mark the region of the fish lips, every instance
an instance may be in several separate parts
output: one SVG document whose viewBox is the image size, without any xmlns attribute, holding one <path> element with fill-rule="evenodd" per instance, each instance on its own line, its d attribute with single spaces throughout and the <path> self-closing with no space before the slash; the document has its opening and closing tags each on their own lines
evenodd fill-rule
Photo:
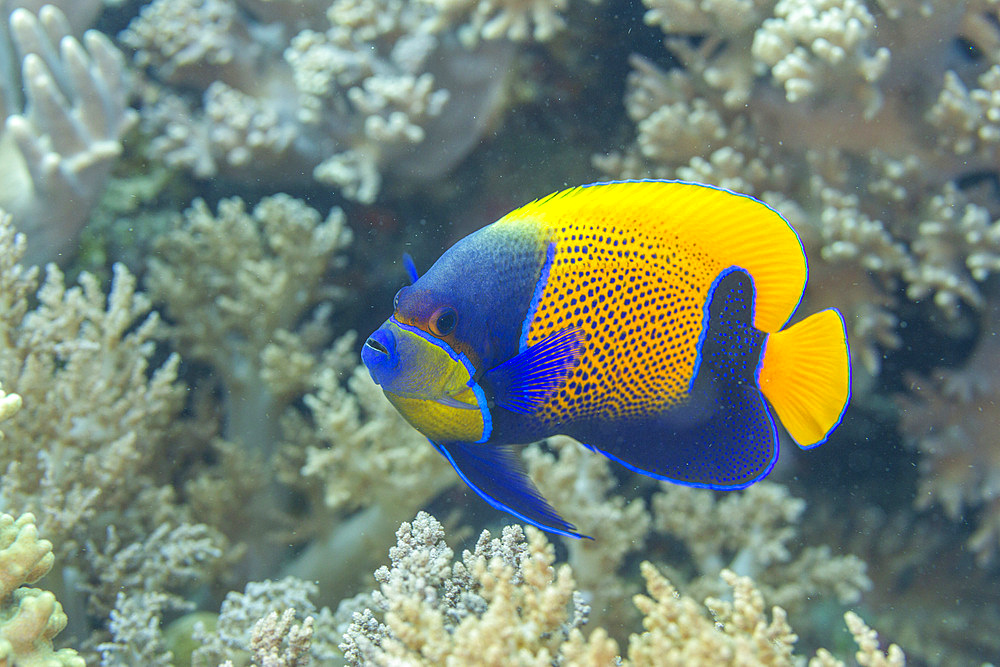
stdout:
<svg viewBox="0 0 1000 667">
<path fill-rule="evenodd" d="M 364 344 L 361 354 L 362 361 L 368 369 L 373 381 L 378 385 L 383 386 L 394 378 L 399 362 L 398 348 L 394 334 L 388 322 L 371 334 Z"/>
</svg>

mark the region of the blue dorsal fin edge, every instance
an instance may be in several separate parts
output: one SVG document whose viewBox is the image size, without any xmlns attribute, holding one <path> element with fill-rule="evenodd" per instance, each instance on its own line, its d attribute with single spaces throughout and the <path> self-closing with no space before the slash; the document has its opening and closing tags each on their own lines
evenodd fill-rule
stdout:
<svg viewBox="0 0 1000 667">
<path fill-rule="evenodd" d="M 411 284 L 414 283 L 418 280 L 419 276 L 412 257 L 407 253 L 404 252 L 402 256 L 403 265 L 411 281 Z"/>
<path fill-rule="evenodd" d="M 460 477 L 473 491 L 494 508 L 510 514 L 525 522 L 545 531 L 578 539 L 594 539 L 577 532 L 574 525 L 566 521 L 557 513 L 540 493 L 526 473 L 523 463 L 511 446 L 486 445 L 460 442 L 438 443 L 431 441 L 435 448 L 449 461 Z"/>
<path fill-rule="evenodd" d="M 566 328 L 551 334 L 514 357 L 485 373 L 484 377 L 494 393 L 493 399 L 497 405 L 516 413 L 528 415 L 536 411 L 551 393 L 560 387 L 581 354 L 583 332 L 578 328 Z"/>
</svg>

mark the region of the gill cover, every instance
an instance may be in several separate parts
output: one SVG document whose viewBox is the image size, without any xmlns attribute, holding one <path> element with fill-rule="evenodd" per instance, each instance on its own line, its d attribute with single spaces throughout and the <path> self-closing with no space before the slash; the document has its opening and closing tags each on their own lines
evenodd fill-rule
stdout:
<svg viewBox="0 0 1000 667">
<path fill-rule="evenodd" d="M 429 438 L 436 441 L 452 441 L 481 442 L 487 439 L 492 431 L 492 423 L 483 390 L 473 379 L 475 369 L 466 356 L 456 352 L 445 342 L 416 327 L 402 323 L 392 317 L 368 338 L 362 352 L 362 359 L 368 368 L 374 381 L 381 386 L 390 401 L 408 422 Z"/>
</svg>

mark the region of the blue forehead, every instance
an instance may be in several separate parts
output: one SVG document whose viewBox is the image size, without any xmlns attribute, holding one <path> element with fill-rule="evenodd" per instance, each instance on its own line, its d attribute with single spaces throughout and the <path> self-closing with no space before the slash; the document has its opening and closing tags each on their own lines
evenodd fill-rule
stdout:
<svg viewBox="0 0 1000 667">
<path fill-rule="evenodd" d="M 406 319 L 425 321 L 441 306 L 454 308 L 459 317 L 454 336 L 475 350 L 483 365 L 488 368 L 517 354 L 523 320 L 528 310 L 545 256 L 545 248 L 533 239 L 523 239 L 524 233 L 492 225 L 465 237 L 444 253 L 432 267 L 412 285 L 403 289 L 400 295 L 397 313 Z"/>
</svg>

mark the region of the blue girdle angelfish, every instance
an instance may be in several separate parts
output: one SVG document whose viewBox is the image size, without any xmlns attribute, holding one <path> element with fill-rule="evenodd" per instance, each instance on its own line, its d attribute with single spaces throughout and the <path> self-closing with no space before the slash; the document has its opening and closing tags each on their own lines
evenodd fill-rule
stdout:
<svg viewBox="0 0 1000 667">
<path fill-rule="evenodd" d="M 682 182 L 646 181 L 596 184 L 561 191 L 524 206 L 457 242 L 421 277 L 409 263 L 412 284 L 397 292 L 392 316 L 365 342 L 361 356 L 375 382 L 409 423 L 429 438 L 471 488 L 490 504 L 544 530 L 581 537 L 537 492 L 514 446 L 562 433 L 635 471 L 675 483 L 715 489 L 741 489 L 767 476 L 778 456 L 775 414 L 800 448 L 818 446 L 840 422 L 849 399 L 849 358 L 843 321 L 836 309 L 825 310 L 783 329 L 801 299 L 807 278 L 806 257 L 795 231 L 778 214 L 756 199 L 707 186 Z"/>
</svg>

